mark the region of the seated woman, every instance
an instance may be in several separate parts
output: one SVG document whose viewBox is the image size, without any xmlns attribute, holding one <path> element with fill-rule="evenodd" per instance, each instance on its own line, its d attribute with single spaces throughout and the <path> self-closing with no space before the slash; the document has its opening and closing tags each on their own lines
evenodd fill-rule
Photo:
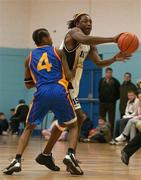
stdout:
<svg viewBox="0 0 141 180">
<path fill-rule="evenodd" d="M 123 118 L 118 120 L 114 123 L 116 123 L 115 126 L 114 135 L 113 139 L 118 136 L 122 133 L 129 119 L 131 119 L 135 116 L 137 115 L 137 110 L 139 102 L 139 99 L 137 97 L 135 92 L 133 91 L 128 91 L 128 100 L 125 112 L 125 115 L 122 117 Z"/>
<path fill-rule="evenodd" d="M 141 91 L 138 95 L 139 103 L 137 109 L 137 115 L 130 119 L 127 124 L 120 136 L 119 136 L 116 138 L 114 139 L 118 142 L 122 142 L 127 140 L 128 136 L 130 136 L 130 140 L 131 140 L 136 136 L 136 132 L 137 132 L 136 126 L 139 120 L 141 120 Z"/>
</svg>

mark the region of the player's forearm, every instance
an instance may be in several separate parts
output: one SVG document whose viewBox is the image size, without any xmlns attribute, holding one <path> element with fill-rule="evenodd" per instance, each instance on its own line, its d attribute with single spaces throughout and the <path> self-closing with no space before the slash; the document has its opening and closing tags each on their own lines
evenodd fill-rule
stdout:
<svg viewBox="0 0 141 180">
<path fill-rule="evenodd" d="M 83 44 L 92 45 L 96 45 L 105 43 L 109 43 L 114 42 L 114 39 L 111 37 L 106 38 L 102 37 L 88 36 L 83 36 L 78 38 L 78 42 L 82 43 Z"/>
<path fill-rule="evenodd" d="M 105 60 L 103 60 L 95 62 L 95 64 L 99 67 L 103 67 L 108 66 L 114 63 L 115 61 L 116 63 L 116 60 L 113 56 L 113 58 Z"/>
<path fill-rule="evenodd" d="M 106 38 L 102 37 L 92 37 L 93 44 L 96 45 L 105 43 L 109 43 L 114 42 L 114 39 L 111 37 Z"/>
</svg>

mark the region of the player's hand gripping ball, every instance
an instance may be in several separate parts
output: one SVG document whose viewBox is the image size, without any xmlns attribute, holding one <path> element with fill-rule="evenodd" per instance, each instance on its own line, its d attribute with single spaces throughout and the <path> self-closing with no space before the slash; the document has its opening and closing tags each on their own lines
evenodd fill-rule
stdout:
<svg viewBox="0 0 141 180">
<path fill-rule="evenodd" d="M 122 33 L 118 39 L 117 43 L 119 48 L 121 51 L 122 52 L 129 54 L 132 54 L 133 53 L 138 49 L 139 45 L 139 40 L 137 36 L 133 33 L 127 32 L 123 32 L 125 33 Z"/>
</svg>

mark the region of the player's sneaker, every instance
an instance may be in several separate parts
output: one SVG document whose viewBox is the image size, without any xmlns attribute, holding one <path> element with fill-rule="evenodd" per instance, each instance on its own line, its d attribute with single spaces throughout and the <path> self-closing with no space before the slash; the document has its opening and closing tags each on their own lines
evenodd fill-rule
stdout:
<svg viewBox="0 0 141 180">
<path fill-rule="evenodd" d="M 9 166 L 2 170 L 4 174 L 11 175 L 15 172 L 20 172 L 21 170 L 21 160 L 19 160 L 13 159 Z"/>
<path fill-rule="evenodd" d="M 73 175 L 83 175 L 83 172 L 78 164 L 74 155 L 75 154 L 68 154 L 70 155 L 66 155 L 63 161 L 63 162 L 67 167 L 67 171 L 68 171 Z"/>
<path fill-rule="evenodd" d="M 82 164 L 82 161 L 81 161 L 77 159 L 76 158 L 76 162 L 79 164 Z"/>
<path fill-rule="evenodd" d="M 41 164 L 39 165 L 44 165 L 48 168 L 53 171 L 60 171 L 60 168 L 59 167 L 55 165 L 54 158 L 53 160 L 52 154 L 48 155 L 39 154 L 37 158 L 35 159 L 37 163 Z"/>
<path fill-rule="evenodd" d="M 82 161 L 81 161 L 77 159 L 76 158 L 76 162 L 79 164 L 82 164 Z M 69 168 L 67 166 L 66 171 L 69 172 Z"/>
</svg>

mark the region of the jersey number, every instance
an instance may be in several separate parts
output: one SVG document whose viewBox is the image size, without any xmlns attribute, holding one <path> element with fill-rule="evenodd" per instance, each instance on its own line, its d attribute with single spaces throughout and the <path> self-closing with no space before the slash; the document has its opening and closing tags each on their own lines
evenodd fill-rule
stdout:
<svg viewBox="0 0 141 180">
<path fill-rule="evenodd" d="M 49 63 L 49 59 L 48 58 L 47 53 L 43 53 L 43 54 L 40 59 L 37 66 L 37 70 L 40 71 L 46 69 L 48 73 L 49 71 L 50 73 L 52 66 L 52 65 L 53 64 Z"/>
</svg>

